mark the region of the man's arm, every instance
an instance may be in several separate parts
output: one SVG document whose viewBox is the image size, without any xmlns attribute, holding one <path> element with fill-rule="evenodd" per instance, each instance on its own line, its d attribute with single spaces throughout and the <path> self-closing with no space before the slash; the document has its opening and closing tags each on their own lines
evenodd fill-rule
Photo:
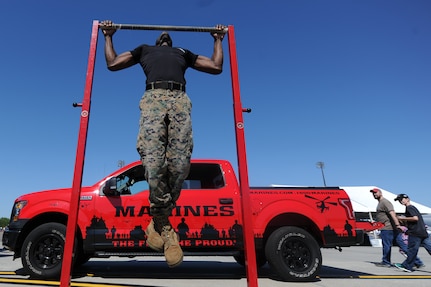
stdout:
<svg viewBox="0 0 431 287">
<path fill-rule="evenodd" d="M 112 21 L 101 21 L 101 28 L 104 35 L 105 41 L 104 52 L 105 50 L 105 58 L 107 66 L 110 71 L 117 71 L 122 69 L 127 68 L 135 64 L 136 64 L 134 60 L 130 51 L 125 52 L 119 55 L 117 55 L 113 46 L 113 41 L 112 37 L 117 30 L 108 28 L 112 26 Z"/>
<path fill-rule="evenodd" d="M 407 217 L 405 216 L 399 216 L 398 218 L 401 222 L 405 223 L 412 222 L 418 222 L 421 215 L 419 211 L 414 206 L 410 205 L 406 206 L 406 214 L 411 215 Z"/>
<path fill-rule="evenodd" d="M 389 213 L 392 218 L 393 221 L 398 229 L 401 229 L 400 223 L 396 214 L 394 210 L 390 210 Z"/>
<path fill-rule="evenodd" d="M 212 57 L 210 58 L 200 55 L 198 56 L 194 66 L 195 69 L 204 72 L 212 74 L 219 74 L 222 72 L 223 60 L 223 52 L 222 41 L 224 37 L 225 33 L 225 27 L 221 25 L 217 25 L 216 27 L 220 32 L 211 33 L 214 39 L 214 48 Z"/>
<path fill-rule="evenodd" d="M 417 222 L 419 220 L 418 216 L 414 215 L 416 216 L 407 217 L 403 216 L 398 216 L 399 221 L 404 222 L 402 223 L 413 222 Z"/>
</svg>

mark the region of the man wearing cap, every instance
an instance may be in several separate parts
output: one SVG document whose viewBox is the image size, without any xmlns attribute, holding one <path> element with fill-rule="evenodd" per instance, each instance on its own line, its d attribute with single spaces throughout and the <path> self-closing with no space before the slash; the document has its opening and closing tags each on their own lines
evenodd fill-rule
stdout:
<svg viewBox="0 0 431 287">
<path fill-rule="evenodd" d="M 407 233 L 409 237 L 408 240 L 408 244 L 407 257 L 403 263 L 395 263 L 394 266 L 404 271 L 408 272 L 412 272 L 415 265 L 415 260 L 416 260 L 419 248 L 422 245 L 427 251 L 431 256 L 431 239 L 429 238 L 423 218 L 421 214 L 417 208 L 411 204 L 410 200 L 407 194 L 398 194 L 394 200 L 399 202 L 406 207 L 405 216 L 398 216 L 399 221 L 406 225 L 408 229 Z M 424 265 L 420 266 L 415 267 L 424 267 Z"/>
<path fill-rule="evenodd" d="M 381 262 L 375 265 L 386 267 L 391 267 L 391 250 L 393 243 L 395 235 L 397 235 L 393 233 L 397 232 L 396 228 L 400 228 L 401 227 L 397 217 L 392 203 L 388 199 L 384 198 L 380 189 L 376 188 L 370 190 L 376 200 L 378 200 L 378 204 L 376 210 L 376 221 L 380 222 L 384 224 L 380 231 L 380 235 L 382 242 L 382 252 L 383 254 Z"/>
</svg>

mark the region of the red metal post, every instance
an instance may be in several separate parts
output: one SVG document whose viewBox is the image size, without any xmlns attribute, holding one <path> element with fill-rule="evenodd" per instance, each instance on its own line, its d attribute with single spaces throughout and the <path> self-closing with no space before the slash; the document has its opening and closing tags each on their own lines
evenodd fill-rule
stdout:
<svg viewBox="0 0 431 287">
<path fill-rule="evenodd" d="M 244 131 L 243 112 L 246 110 L 242 108 L 240 96 L 240 91 L 236 50 L 234 31 L 234 27 L 229 25 L 228 30 L 229 49 L 233 95 L 234 120 L 235 128 L 237 151 L 238 164 L 239 182 L 242 201 L 241 207 L 242 207 L 244 239 L 245 257 L 247 276 L 247 282 L 249 287 L 257 287 L 257 270 L 254 237 L 251 208 L 250 197 L 249 193 L 250 191 L 248 178 L 248 174 L 246 154 L 246 149 Z"/>
<path fill-rule="evenodd" d="M 60 282 L 60 287 L 66 287 L 70 286 L 70 281 L 72 268 L 73 250 L 79 206 L 83 172 L 88 126 L 90 111 L 92 86 L 93 82 L 94 68 L 96 56 L 96 52 L 99 26 L 98 21 L 93 21 L 92 32 L 87 70 L 86 81 L 82 106 L 76 156 L 74 173 L 70 203 L 70 211 L 67 224 L 65 247 L 63 254 L 62 268 Z"/>
<path fill-rule="evenodd" d="M 249 192 L 250 192 L 248 178 L 243 118 L 242 114 L 245 110 L 241 106 L 235 39 L 233 26 L 228 26 L 228 33 L 233 97 L 234 119 L 237 149 L 239 180 L 240 190 L 242 198 L 242 210 L 244 230 L 244 237 L 245 259 L 247 275 L 248 287 L 257 287 L 257 272 L 255 248 L 250 199 Z M 83 103 L 77 105 L 82 107 L 74 174 L 70 204 L 70 212 L 67 224 L 65 248 L 63 255 L 63 260 L 62 265 L 60 287 L 66 287 L 70 286 L 70 277 L 72 269 L 73 248 L 74 244 L 80 197 L 86 145 L 91 102 L 91 96 L 96 55 L 99 21 L 93 21 L 92 33 L 90 47 Z"/>
</svg>

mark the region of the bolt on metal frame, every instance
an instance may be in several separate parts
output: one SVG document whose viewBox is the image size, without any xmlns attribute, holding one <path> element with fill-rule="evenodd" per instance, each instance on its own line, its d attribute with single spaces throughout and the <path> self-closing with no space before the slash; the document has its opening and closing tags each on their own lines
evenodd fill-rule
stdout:
<svg viewBox="0 0 431 287">
<path fill-rule="evenodd" d="M 230 24 L 225 31 L 228 36 L 231 75 L 233 98 L 234 120 L 238 164 L 239 184 L 242 201 L 241 204 L 244 230 L 244 245 L 246 262 L 247 286 L 252 287 L 257 287 L 257 270 L 254 237 L 252 222 L 251 204 L 249 194 L 250 190 L 248 178 L 248 174 L 244 128 L 243 112 L 250 112 L 250 109 L 242 108 L 240 94 L 237 59 L 234 32 L 234 27 Z M 82 103 L 76 103 L 72 105 L 75 107 L 81 107 L 80 120 L 80 124 L 77 147 L 70 205 L 70 210 L 67 223 L 66 238 L 60 280 L 60 287 L 70 286 L 70 282 L 72 267 L 72 261 L 81 189 L 89 120 L 91 103 L 91 97 L 96 56 L 98 33 L 100 25 L 99 20 L 93 20 L 92 31 L 84 92 L 84 97 Z M 218 32 L 219 30 L 213 27 L 169 26 L 140 25 L 128 24 L 114 24 L 112 25 L 112 29 L 147 30 L 181 31 L 198 32 Z"/>
</svg>

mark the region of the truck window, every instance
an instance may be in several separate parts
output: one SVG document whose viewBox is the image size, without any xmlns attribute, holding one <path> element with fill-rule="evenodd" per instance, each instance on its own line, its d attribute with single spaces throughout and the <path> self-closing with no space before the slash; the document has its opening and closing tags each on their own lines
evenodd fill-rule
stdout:
<svg viewBox="0 0 431 287">
<path fill-rule="evenodd" d="M 203 163 L 193 163 L 191 166 L 190 172 L 185 182 L 188 186 L 189 189 L 216 189 L 221 188 L 225 186 L 225 182 L 221 167 L 219 164 Z"/>
<path fill-rule="evenodd" d="M 225 186 L 225 182 L 222 170 L 219 164 L 197 163 L 192 163 L 189 174 L 183 184 L 183 189 L 217 189 Z M 135 194 L 149 189 L 147 181 L 145 179 L 144 166 L 138 165 L 117 176 L 117 189 L 121 195 L 126 195 Z"/>
<path fill-rule="evenodd" d="M 120 195 L 127 195 L 136 194 L 143 191 L 148 190 L 148 184 L 145 178 L 144 169 L 142 165 L 138 165 L 117 176 L 117 189 Z"/>
</svg>

